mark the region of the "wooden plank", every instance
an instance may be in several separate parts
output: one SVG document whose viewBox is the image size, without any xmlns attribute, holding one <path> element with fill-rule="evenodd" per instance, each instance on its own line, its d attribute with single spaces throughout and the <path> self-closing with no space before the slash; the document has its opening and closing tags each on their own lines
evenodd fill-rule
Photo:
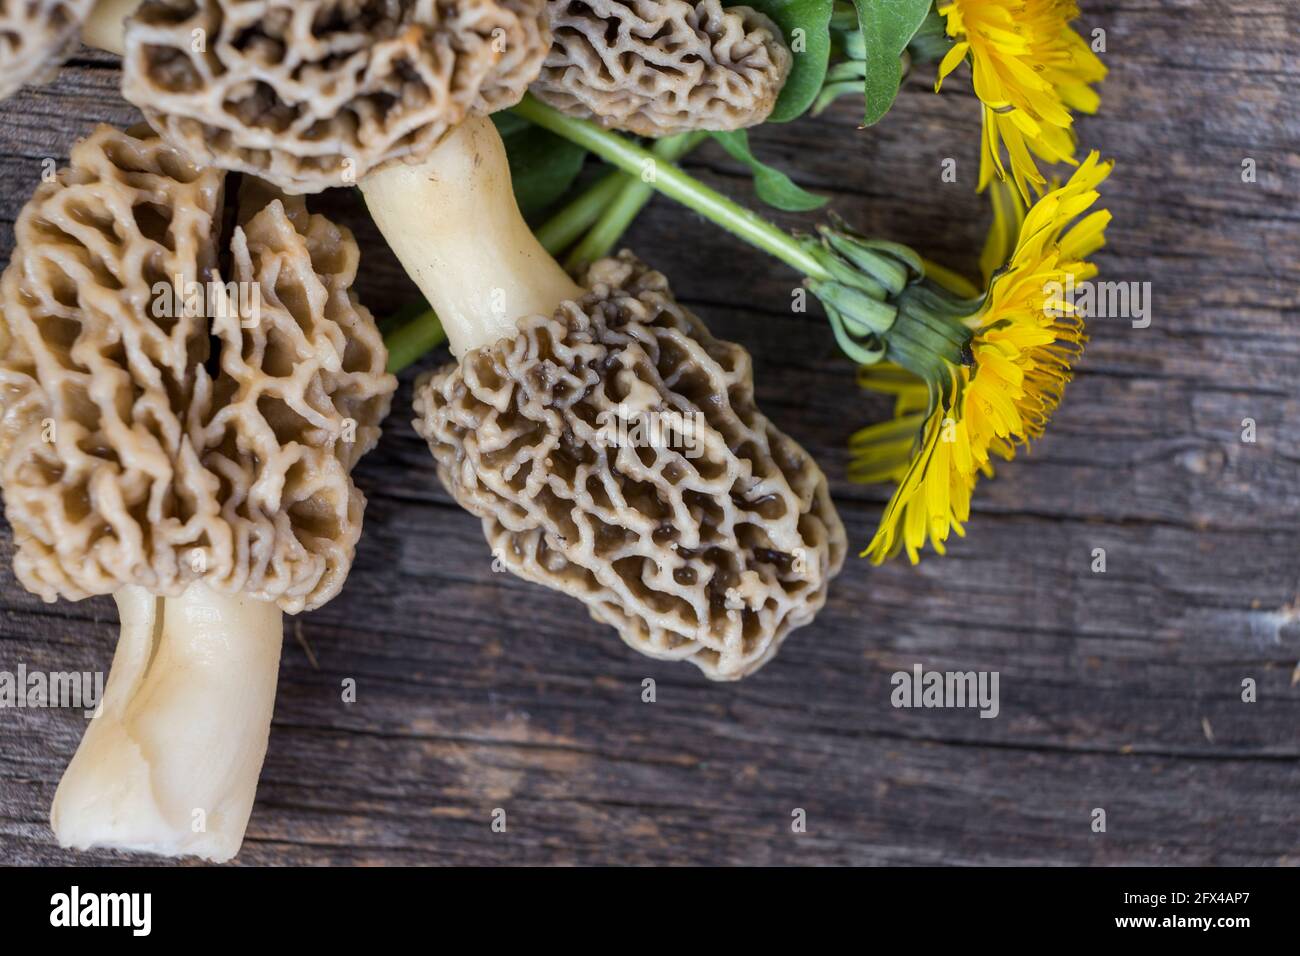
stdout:
<svg viewBox="0 0 1300 956">
<path fill-rule="evenodd" d="M 493 571 L 476 523 L 450 503 L 409 423 L 412 373 L 407 372 L 382 444 L 357 470 L 370 502 L 363 541 L 345 592 L 287 636 L 272 739 L 241 863 L 895 863 L 1300 864 L 1300 695 L 1293 672 L 1300 657 L 1300 152 L 1300 25 L 1291 0 L 1085 3 L 1084 26 L 1106 28 L 1110 69 L 1101 115 L 1079 120 L 1081 141 L 1118 160 L 1105 196 L 1116 217 L 1101 263 L 1105 278 L 1151 282 L 1152 323 L 1095 322 L 1087 357 L 1047 438 L 978 491 L 968 537 L 945 559 L 875 568 L 852 558 L 816 625 L 796 633 L 773 664 L 739 685 L 712 685 L 690 668 L 638 657 L 572 602 Z M 626 244 L 672 277 L 677 292 L 721 334 L 752 349 L 763 409 L 823 461 L 854 544 L 867 542 L 887 492 L 844 482 L 846 437 L 887 412 L 884 401 L 858 393 L 819 313 L 791 313 L 792 273 L 658 199 L 630 231 Z M 919 70 L 883 125 L 859 132 L 848 100 L 818 120 L 762 129 L 753 137 L 758 154 L 834 198 L 834 209 L 863 232 L 896 238 L 951 266 L 973 270 L 988 212 L 973 190 L 979 115 L 959 76 L 939 97 Z M 73 141 L 100 121 L 128 124 L 136 114 L 117 94 L 113 58 L 85 52 L 51 85 L 0 103 L 0 261 L 8 261 L 14 219 L 48 156 L 62 164 Z M 23 864 L 128 861 L 111 853 L 71 854 L 54 846 L 44 819 L 59 776 L 85 727 L 79 712 L 0 709 L 0 861 Z M 12 579 L 8 528 L 0 536 L 0 670 L 106 668 L 117 635 L 110 599 L 44 606 Z M 919 663 L 928 669 L 999 671 L 1001 715 L 892 708 L 890 675 Z M 363 245 L 362 297 L 381 316 L 416 296 L 352 194 L 339 191 L 315 203 L 353 227 Z M 705 180 L 752 199 L 738 165 L 707 147 L 687 162 Z M 939 181 L 943 158 L 958 160 L 958 183 Z M 1107 809 L 1107 833 L 1090 831 L 1092 808 Z M 791 833 L 793 809 L 807 810 L 808 833 Z M 1258 682 L 1258 703 L 1241 702 L 1243 679 Z M 495 807 L 507 810 L 507 833 L 488 827 Z M 1255 159 L 1259 181 L 1242 183 L 1241 161 Z M 357 680 L 357 702 L 341 702 L 343 679 Z M 782 223 L 809 229 L 816 217 L 776 215 Z M 640 702 L 645 677 L 656 680 L 657 702 Z M 1097 547 L 1107 550 L 1106 573 L 1089 570 Z M 1257 422 L 1258 441 L 1241 441 L 1244 418 Z"/>
</svg>

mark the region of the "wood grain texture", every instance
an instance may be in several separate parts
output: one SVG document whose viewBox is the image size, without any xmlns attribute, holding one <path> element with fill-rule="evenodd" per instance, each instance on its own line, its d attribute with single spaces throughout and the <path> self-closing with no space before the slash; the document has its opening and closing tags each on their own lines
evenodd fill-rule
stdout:
<svg viewBox="0 0 1300 956">
<path fill-rule="evenodd" d="M 356 473 L 370 500 L 362 544 L 344 593 L 287 634 L 271 743 L 240 863 L 1300 864 L 1300 688 L 1293 673 L 1300 658 L 1300 12 L 1292 0 L 1084 0 L 1083 27 L 1108 31 L 1102 114 L 1079 121 L 1081 141 L 1118 161 L 1105 198 L 1115 217 L 1102 277 L 1151 282 L 1153 319 L 1145 330 L 1118 319 L 1092 323 L 1092 343 L 1047 438 L 978 491 L 967 536 L 945 559 L 875 568 L 852 558 L 816 624 L 794 634 L 775 661 L 742 684 L 711 685 L 692 668 L 642 659 L 569 600 L 493 571 L 477 525 L 437 485 L 426 448 L 409 427 L 411 373 L 406 374 L 382 443 Z M 820 314 L 791 314 L 791 273 L 663 200 L 653 202 L 626 239 L 718 333 L 754 352 L 760 406 L 822 461 L 854 544 L 867 542 L 888 492 L 843 481 L 848 434 L 887 413 L 884 401 L 859 394 Z M 958 81 L 936 97 L 921 70 L 880 127 L 859 132 L 848 100 L 818 120 L 762 129 L 753 139 L 759 155 L 834 198 L 834 209 L 864 232 L 906 241 L 933 259 L 972 272 L 988 213 L 974 190 L 979 122 L 975 101 Z M 14 220 L 48 156 L 63 164 L 73 141 L 98 122 L 132 123 L 113 59 L 83 51 L 54 84 L 0 103 L 0 256 L 7 262 Z M 71 854 L 55 847 L 45 819 L 56 784 L 85 727 L 79 711 L 0 710 L 0 862 L 132 862 L 113 853 Z M 0 539 L 0 669 L 106 669 L 117 633 L 110 599 L 44 605 L 12 579 L 8 526 Z M 1001 672 L 1001 716 L 890 707 L 890 674 L 912 667 Z M 353 226 L 364 247 L 360 294 L 379 316 L 417 296 L 349 193 L 316 203 Z M 752 199 L 738 166 L 712 146 L 690 157 L 690 169 L 726 191 Z M 959 183 L 939 181 L 944 157 L 957 158 Z M 1108 832 L 1090 832 L 1091 808 L 1107 809 Z M 791 809 L 807 810 L 808 833 L 791 833 Z M 357 680 L 357 703 L 340 702 L 341 680 Z M 1245 677 L 1258 681 L 1258 703 L 1240 701 Z M 640 702 L 643 678 L 657 681 L 657 703 Z M 1107 549 L 1107 573 L 1089 571 L 1096 547 Z M 506 834 L 488 826 L 495 807 L 508 811 Z M 1241 442 L 1242 419 L 1257 421 L 1258 441 Z M 1241 182 L 1245 157 L 1257 161 L 1258 182 Z"/>
</svg>

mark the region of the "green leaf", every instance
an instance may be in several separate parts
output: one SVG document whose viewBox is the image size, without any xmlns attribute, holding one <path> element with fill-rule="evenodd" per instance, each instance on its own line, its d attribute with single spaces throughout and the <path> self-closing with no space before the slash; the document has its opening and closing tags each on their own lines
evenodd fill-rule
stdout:
<svg viewBox="0 0 1300 956">
<path fill-rule="evenodd" d="M 583 164 L 586 154 L 583 148 L 507 112 L 497 112 L 492 117 L 506 147 L 515 195 L 521 211 L 528 220 L 557 201 L 571 186 Z"/>
<path fill-rule="evenodd" d="M 768 122 L 789 122 L 807 111 L 821 90 L 828 63 L 831 45 L 829 27 L 834 5 L 833 0 L 725 0 L 726 5 L 742 4 L 765 14 L 779 26 L 792 53 L 792 68 Z"/>
<path fill-rule="evenodd" d="M 854 0 L 858 15 L 859 28 L 865 45 L 866 64 L 864 125 L 870 126 L 879 121 L 888 112 L 898 93 L 901 77 L 900 56 L 925 19 L 931 8 L 931 0 Z"/>
<path fill-rule="evenodd" d="M 764 202 L 778 209 L 797 212 L 818 209 L 827 203 L 827 198 L 811 193 L 799 186 L 784 173 L 760 161 L 751 151 L 746 130 L 715 132 L 710 134 L 727 152 L 732 158 L 748 166 L 753 175 L 757 195 Z"/>
</svg>

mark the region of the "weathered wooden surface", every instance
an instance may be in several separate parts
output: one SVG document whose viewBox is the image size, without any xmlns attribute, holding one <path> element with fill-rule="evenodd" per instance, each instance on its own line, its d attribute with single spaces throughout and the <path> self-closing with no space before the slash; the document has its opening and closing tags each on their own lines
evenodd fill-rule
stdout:
<svg viewBox="0 0 1300 956">
<path fill-rule="evenodd" d="M 1103 277 L 1151 282 L 1153 322 L 1139 331 L 1120 319 L 1094 323 L 1088 354 L 1046 441 L 979 489 L 968 536 L 946 559 L 874 569 L 853 559 L 816 624 L 795 634 L 772 665 L 740 685 L 711 685 L 692 668 L 637 657 L 570 601 L 492 571 L 476 522 L 452 506 L 410 426 L 409 373 L 380 447 L 358 470 L 369 499 L 365 536 L 344 594 L 300 623 L 318 668 L 290 632 L 286 642 L 271 743 L 241 863 L 1144 863 L 1276 864 L 1300 862 L 1300 686 L 1300 335 L 1300 14 L 1292 0 L 1085 2 L 1085 26 L 1108 30 L 1103 114 L 1080 122 L 1082 140 L 1119 161 L 1105 196 L 1115 215 Z M 859 394 L 822 318 L 790 314 L 790 273 L 658 199 L 627 239 L 716 330 L 754 351 L 761 406 L 824 462 L 853 542 L 866 543 L 887 492 L 844 482 L 845 440 L 856 426 L 886 414 L 883 402 Z M 897 109 L 878 130 L 857 132 L 852 108 L 756 135 L 758 152 L 835 198 L 835 209 L 865 232 L 895 237 L 950 265 L 972 269 L 987 214 L 973 190 L 979 115 L 962 81 L 935 97 L 924 74 L 909 79 Z M 0 256 L 7 260 L 15 217 L 47 156 L 63 162 L 74 139 L 100 121 L 130 123 L 112 59 L 85 53 L 51 86 L 0 104 Z M 79 712 L 0 710 L 0 860 L 18 863 L 118 860 L 113 854 L 71 855 L 53 845 L 45 815 L 61 772 L 85 728 Z M 45 606 L 13 581 L 4 529 L 0 669 L 106 669 L 117 631 L 110 599 Z M 1000 671 L 1001 716 L 890 707 L 890 674 L 919 662 L 928 669 Z M 362 296 L 381 316 L 416 295 L 349 195 L 326 200 L 363 239 Z M 687 165 L 726 190 L 746 191 L 734 163 L 708 148 Z M 959 183 L 940 183 L 940 162 L 957 158 Z M 357 680 L 358 702 L 340 703 L 340 681 Z M 807 809 L 808 833 L 791 833 L 792 809 Z M 640 702 L 642 678 L 657 680 L 657 703 Z M 1092 808 L 1108 811 L 1107 833 L 1090 831 Z M 1245 677 L 1258 682 L 1258 703 L 1240 701 Z M 508 811 L 506 834 L 488 826 L 495 807 Z M 1097 547 L 1107 549 L 1107 573 L 1089 571 Z M 1259 181 L 1242 183 L 1241 163 L 1254 158 Z M 1257 422 L 1258 442 L 1241 441 L 1244 418 Z"/>
</svg>

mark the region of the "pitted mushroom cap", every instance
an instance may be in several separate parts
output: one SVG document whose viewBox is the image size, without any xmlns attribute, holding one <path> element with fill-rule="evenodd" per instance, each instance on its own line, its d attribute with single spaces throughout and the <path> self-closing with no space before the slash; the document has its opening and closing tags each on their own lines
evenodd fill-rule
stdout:
<svg viewBox="0 0 1300 956">
<path fill-rule="evenodd" d="M 433 374 L 417 386 L 415 428 L 430 444 L 442 482 L 461 505 L 480 518 L 494 555 L 517 575 L 584 600 L 594 618 L 613 625 L 630 646 L 655 658 L 691 660 L 713 679 L 743 678 L 771 658 L 789 630 L 810 622 L 825 601 L 828 582 L 843 564 L 847 542 L 823 474 L 808 454 L 767 420 L 754 406 L 750 358 L 742 347 L 713 338 L 698 319 L 675 303 L 664 277 L 625 254 L 593 264 L 584 283 L 590 291 L 578 302 L 564 302 L 553 315 L 521 319 L 517 336 L 466 353 L 460 364 Z"/>
<path fill-rule="evenodd" d="M 145 0 L 126 25 L 123 93 L 164 137 L 201 164 L 253 173 L 292 193 L 312 192 L 356 182 L 370 170 L 393 160 L 421 160 L 450 128 L 472 113 L 488 113 L 517 103 L 538 71 L 549 40 L 542 0 Z"/>
<path fill-rule="evenodd" d="M 9 96 L 25 83 L 42 82 L 52 76 L 68 51 L 77 45 L 80 26 L 94 4 L 94 0 L 0 0 L 0 98 Z"/>
<path fill-rule="evenodd" d="M 371 316 L 350 291 L 360 255 L 351 233 L 306 210 L 302 199 L 273 198 L 264 184 L 247 194 L 228 242 L 221 242 L 224 172 L 196 168 L 144 126 L 127 133 L 103 126 L 73 148 L 71 166 L 37 190 L 16 221 L 16 250 L 0 282 L 0 484 L 16 542 L 15 571 L 22 584 L 48 601 L 108 593 L 133 583 L 161 595 L 177 595 L 198 578 L 215 590 L 275 602 L 288 613 L 321 605 L 338 591 L 350 568 L 365 500 L 350 479 L 350 469 L 377 440 L 396 380 L 385 372 L 386 352 Z"/>
<path fill-rule="evenodd" d="M 791 58 L 779 28 L 765 15 L 745 6 L 723 7 L 719 0 L 548 0 L 553 45 L 532 91 L 540 98 L 568 115 L 595 119 L 603 125 L 653 137 L 694 130 L 732 130 L 759 124 L 771 113 L 790 69 Z"/>
</svg>

